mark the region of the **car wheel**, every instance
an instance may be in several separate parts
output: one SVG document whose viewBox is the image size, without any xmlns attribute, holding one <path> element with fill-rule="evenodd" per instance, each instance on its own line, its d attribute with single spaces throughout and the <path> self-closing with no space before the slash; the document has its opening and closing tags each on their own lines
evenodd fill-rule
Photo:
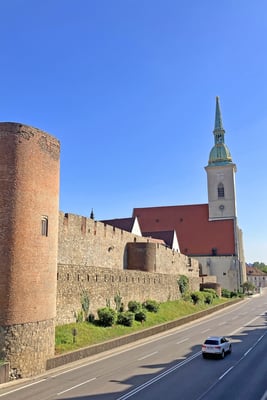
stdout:
<svg viewBox="0 0 267 400">
<path fill-rule="evenodd" d="M 221 354 L 221 359 L 224 359 L 225 354 L 224 349 Z"/>
<path fill-rule="evenodd" d="M 232 346 L 230 344 L 228 352 L 230 355 L 232 351 Z"/>
<path fill-rule="evenodd" d="M 207 355 L 203 353 L 202 354 L 203 359 L 206 359 L 207 357 Z"/>
</svg>

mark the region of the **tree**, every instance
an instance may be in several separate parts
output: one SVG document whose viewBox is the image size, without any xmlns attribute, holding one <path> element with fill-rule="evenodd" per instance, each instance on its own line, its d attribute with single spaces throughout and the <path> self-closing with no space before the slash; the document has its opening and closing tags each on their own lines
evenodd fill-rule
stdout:
<svg viewBox="0 0 267 400">
<path fill-rule="evenodd" d="M 253 267 L 258 269 L 265 273 L 267 273 L 267 265 L 262 262 L 257 262 L 259 261 L 255 262 L 252 265 Z"/>
<path fill-rule="evenodd" d="M 248 282 L 244 282 L 242 285 L 244 292 L 245 293 L 253 292 L 255 288 L 255 287 L 252 283 L 247 281 Z"/>
</svg>

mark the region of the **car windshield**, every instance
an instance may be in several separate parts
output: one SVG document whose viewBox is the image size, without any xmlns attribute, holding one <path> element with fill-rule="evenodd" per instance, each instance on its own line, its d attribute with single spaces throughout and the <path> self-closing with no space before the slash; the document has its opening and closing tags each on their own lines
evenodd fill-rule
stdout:
<svg viewBox="0 0 267 400">
<path fill-rule="evenodd" d="M 205 341 L 205 344 L 212 345 L 218 345 L 218 340 L 208 339 Z"/>
</svg>

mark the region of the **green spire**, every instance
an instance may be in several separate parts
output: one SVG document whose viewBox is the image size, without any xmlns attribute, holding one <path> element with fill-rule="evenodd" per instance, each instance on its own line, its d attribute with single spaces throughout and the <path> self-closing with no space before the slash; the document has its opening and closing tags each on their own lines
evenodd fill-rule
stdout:
<svg viewBox="0 0 267 400">
<path fill-rule="evenodd" d="M 219 98 L 220 97 L 216 96 L 216 103 L 215 118 L 215 122 L 214 131 L 224 131 L 222 120 L 221 112 L 220 107 Z"/>
<path fill-rule="evenodd" d="M 232 160 L 230 152 L 227 146 L 225 145 L 224 140 L 225 131 L 223 127 L 221 111 L 220 108 L 219 98 L 217 95 L 216 99 L 215 122 L 214 131 L 213 129 L 214 139 L 214 145 L 210 153 L 209 158 L 209 165 L 218 165 L 232 163 Z"/>
</svg>

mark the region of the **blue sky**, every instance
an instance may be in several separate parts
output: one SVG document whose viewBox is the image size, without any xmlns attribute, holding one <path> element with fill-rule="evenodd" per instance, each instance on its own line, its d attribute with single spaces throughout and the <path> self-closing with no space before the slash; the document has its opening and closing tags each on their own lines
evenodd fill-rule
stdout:
<svg viewBox="0 0 267 400">
<path fill-rule="evenodd" d="M 207 187 L 205 167 L 213 144 L 215 97 L 219 95 L 226 137 L 225 141 L 237 166 L 236 183 L 238 218 L 244 237 L 245 254 L 247 262 L 259 261 L 267 263 L 267 154 L 267 0 L 200 0 L 8 0 L 0 3 L 1 21 L 0 29 L 1 45 L 1 121 L 19 122 L 39 128 L 58 138 L 61 144 L 60 210 L 89 217 L 92 207 L 96 220 L 129 217 L 135 207 L 193 204 L 207 203 Z"/>
</svg>

